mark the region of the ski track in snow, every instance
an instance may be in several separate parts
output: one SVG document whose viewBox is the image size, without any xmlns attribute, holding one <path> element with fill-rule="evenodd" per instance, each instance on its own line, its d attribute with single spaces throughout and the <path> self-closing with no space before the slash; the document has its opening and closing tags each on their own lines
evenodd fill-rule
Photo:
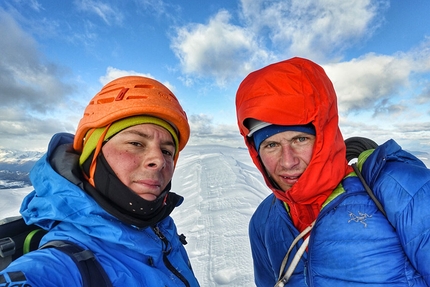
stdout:
<svg viewBox="0 0 430 287">
<path fill-rule="evenodd" d="M 193 268 L 201 286 L 248 286 L 253 285 L 253 271 L 252 260 L 248 237 L 248 224 L 251 216 L 258 205 L 269 193 L 260 174 L 253 164 L 246 150 L 226 147 L 214 146 L 215 147 L 197 148 L 189 147 L 181 154 L 172 183 L 172 190 L 186 197 L 184 203 L 173 212 L 172 216 L 177 224 L 179 233 L 184 233 L 187 237 L 188 244 L 186 246 Z"/>
<path fill-rule="evenodd" d="M 248 236 L 248 223 L 254 211 L 258 205 L 270 192 L 266 186 L 260 173 L 254 165 L 246 149 L 223 146 L 205 146 L 188 146 L 181 152 L 172 181 L 172 191 L 181 195 L 185 198 L 183 203 L 173 211 L 172 216 L 178 226 L 178 233 L 186 235 L 188 243 L 185 247 L 189 255 L 194 272 L 202 287 L 225 286 L 255 286 L 253 282 L 253 268 Z M 23 198 L 32 191 L 32 187 L 0 190 L 0 218 L 10 217 L 19 215 L 19 209 Z"/>
</svg>

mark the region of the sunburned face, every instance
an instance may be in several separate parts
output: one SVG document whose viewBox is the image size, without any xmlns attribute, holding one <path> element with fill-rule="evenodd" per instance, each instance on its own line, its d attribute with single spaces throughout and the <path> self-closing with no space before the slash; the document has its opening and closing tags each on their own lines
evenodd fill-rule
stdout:
<svg viewBox="0 0 430 287">
<path fill-rule="evenodd" d="M 305 133 L 294 131 L 286 131 L 274 135 L 268 138 L 261 143 L 259 151 L 261 160 L 268 174 L 284 192 L 289 189 L 295 184 L 306 169 L 311 159 L 316 136 Z"/>
<path fill-rule="evenodd" d="M 119 180 L 143 199 L 151 201 L 157 198 L 172 179 L 174 168 L 174 163 L 175 145 L 171 134 L 165 129 L 157 125 L 151 124 L 140 124 L 123 130 L 114 136 L 103 146 L 102 151 L 109 165 L 115 173 Z"/>
</svg>

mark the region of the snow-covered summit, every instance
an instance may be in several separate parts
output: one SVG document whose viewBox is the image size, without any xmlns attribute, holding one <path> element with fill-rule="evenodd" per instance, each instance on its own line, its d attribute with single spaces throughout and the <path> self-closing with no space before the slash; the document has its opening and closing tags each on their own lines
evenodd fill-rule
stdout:
<svg viewBox="0 0 430 287">
<path fill-rule="evenodd" d="M 11 188 L 17 188 L 29 186 L 31 184 L 29 180 L 28 175 L 34 163 L 45 153 L 37 151 L 21 151 L 17 150 L 5 149 L 0 148 L 0 189 Z"/>
<path fill-rule="evenodd" d="M 44 153 L 45 152 L 35 151 L 24 151 L 8 149 L 4 149 L 0 148 L 0 164 L 24 164 L 30 162 L 34 162 L 38 160 Z"/>
</svg>

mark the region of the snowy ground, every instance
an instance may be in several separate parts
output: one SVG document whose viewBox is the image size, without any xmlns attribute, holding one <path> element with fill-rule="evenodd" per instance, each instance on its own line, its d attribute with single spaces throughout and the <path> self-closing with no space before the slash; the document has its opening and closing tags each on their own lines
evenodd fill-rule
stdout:
<svg viewBox="0 0 430 287">
<path fill-rule="evenodd" d="M 11 217 L 19 215 L 19 210 L 22 200 L 28 193 L 32 191 L 32 187 L 25 187 L 27 188 L 9 189 L 0 189 L 1 200 L 0 201 L 0 219 L 8 217 Z"/>
<path fill-rule="evenodd" d="M 247 150 L 220 146 L 209 146 L 203 149 L 199 147 L 188 147 L 180 157 L 173 181 L 173 190 L 185 196 L 185 202 L 171 214 L 177 223 L 178 230 L 186 235 L 189 243 L 186 247 L 197 276 L 202 286 L 253 286 L 252 258 L 251 257 L 248 236 L 248 222 L 257 205 L 270 193 L 265 185 L 262 177 L 251 161 Z"/>
<path fill-rule="evenodd" d="M 178 228 L 178 232 L 184 234 L 187 238 L 188 243 L 185 247 L 188 251 L 193 268 L 201 286 L 209 287 L 214 286 L 255 286 L 253 282 L 253 270 L 247 230 L 250 217 L 257 206 L 269 193 L 260 174 L 253 164 L 246 149 L 221 146 L 189 146 L 181 153 L 172 182 L 172 191 L 185 197 L 184 203 L 172 213 Z M 32 188 L 0 190 L 0 218 L 19 215 L 19 209 L 22 198 L 32 190 Z"/>
</svg>

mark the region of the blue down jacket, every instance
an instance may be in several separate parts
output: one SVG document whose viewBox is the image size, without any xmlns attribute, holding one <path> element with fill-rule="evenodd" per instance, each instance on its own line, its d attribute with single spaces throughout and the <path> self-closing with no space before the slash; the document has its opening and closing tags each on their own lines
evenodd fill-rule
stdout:
<svg viewBox="0 0 430 287">
<path fill-rule="evenodd" d="M 386 210 L 387 218 L 382 214 L 368 195 L 356 176 L 347 176 L 335 191 L 336 196 L 322 209 L 311 232 L 308 249 L 301 259 L 287 286 L 325 286 L 329 287 L 362 286 L 430 286 L 430 170 L 420 161 L 412 155 L 402 150 L 394 141 L 390 140 L 376 149 L 365 161 L 362 167 L 362 174 Z M 291 243 L 299 233 L 293 225 L 284 205 L 272 194 L 260 204 L 250 222 L 250 236 L 254 265 L 255 281 L 257 286 L 274 286 L 278 277 L 281 263 Z M 287 266 L 303 241 L 302 239 L 291 253 Z"/>
<path fill-rule="evenodd" d="M 140 229 L 124 224 L 101 208 L 88 194 L 53 170 L 50 164 L 50 157 L 57 146 L 73 142 L 73 136 L 68 134 L 57 134 L 51 141 L 47 154 L 38 161 L 32 171 L 31 177 L 35 190 L 27 196 L 23 202 L 21 212 L 27 223 L 34 223 L 50 230 L 42 240 L 42 244 L 52 240 L 66 240 L 74 242 L 92 251 L 107 273 L 114 286 L 186 286 L 166 265 L 163 261 L 163 250 L 169 250 L 168 259 L 171 263 L 188 281 L 189 286 L 199 286 L 191 268 L 187 254 L 179 239 L 173 219 L 169 216 L 157 224 L 158 228 L 167 239 L 169 246 L 164 246 L 162 240 L 155 234 L 151 228 Z M 24 273 L 27 280 L 16 286 L 69 286 L 82 286 L 80 274 L 76 266 L 68 256 L 57 250 L 51 248 L 43 250 L 31 252 L 19 258 L 0 274 L 6 276 L 20 271 Z M 60 222 L 55 226 L 55 220 Z"/>
</svg>

